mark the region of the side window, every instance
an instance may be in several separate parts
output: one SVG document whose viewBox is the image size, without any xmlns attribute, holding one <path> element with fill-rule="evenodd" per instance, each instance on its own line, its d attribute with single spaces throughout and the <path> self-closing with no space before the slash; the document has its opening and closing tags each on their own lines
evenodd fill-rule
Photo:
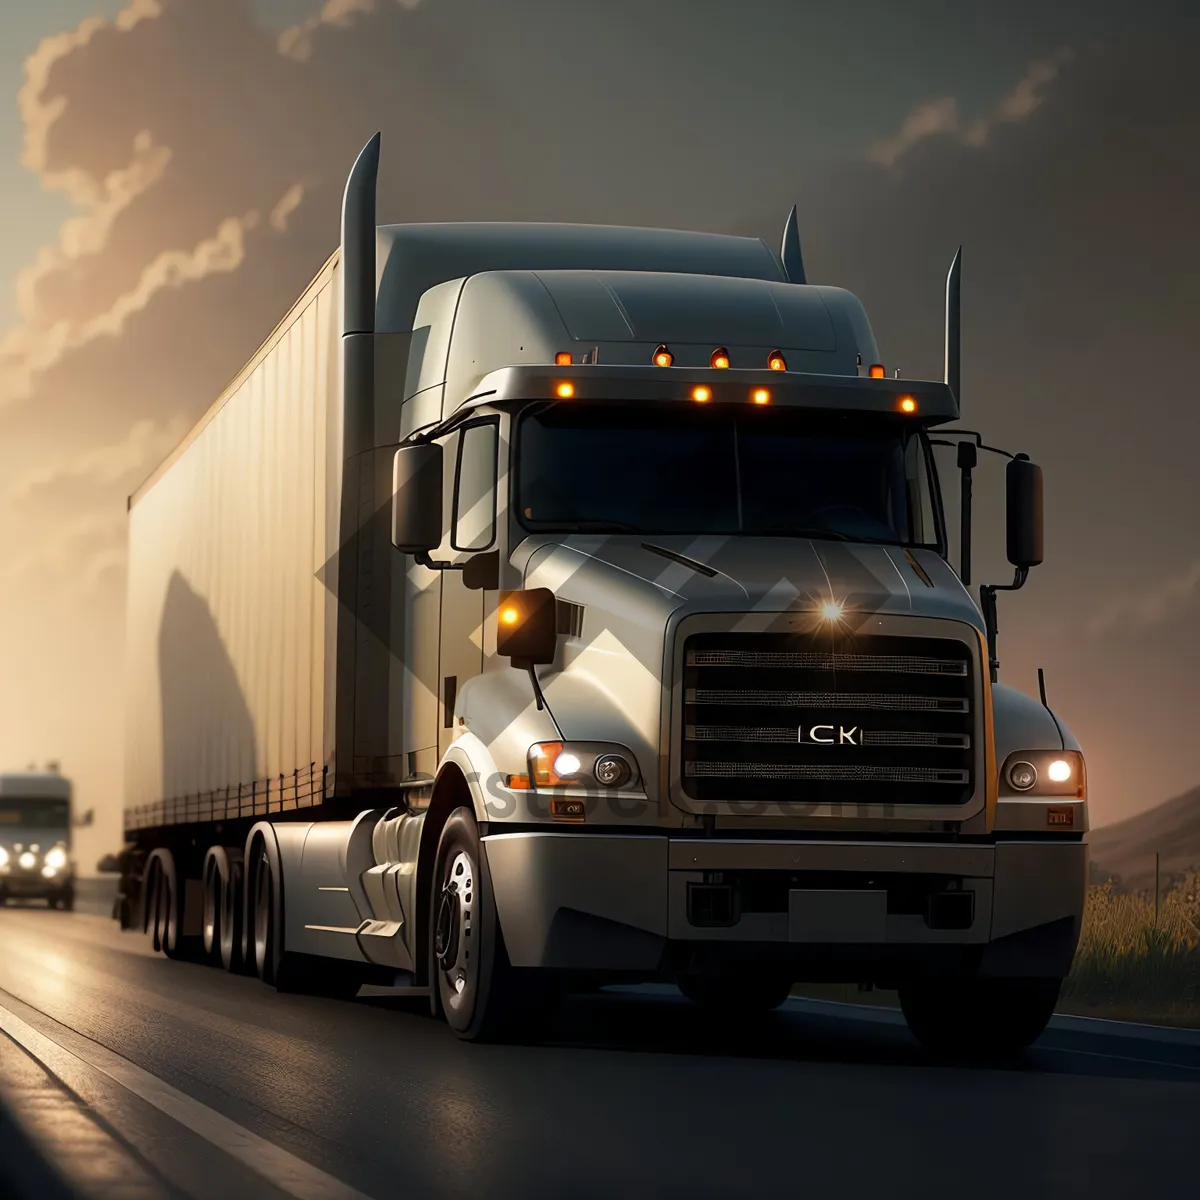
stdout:
<svg viewBox="0 0 1200 1200">
<path fill-rule="evenodd" d="M 498 443 L 498 421 L 466 426 L 460 435 L 455 482 L 454 511 L 451 546 L 456 551 L 483 551 L 495 540 Z"/>
<path fill-rule="evenodd" d="M 905 474 L 909 500 L 909 509 L 911 525 L 910 540 L 917 544 L 933 545 L 938 539 L 932 488 L 926 451 L 922 440 L 915 436 L 908 439 L 905 450 Z"/>
</svg>

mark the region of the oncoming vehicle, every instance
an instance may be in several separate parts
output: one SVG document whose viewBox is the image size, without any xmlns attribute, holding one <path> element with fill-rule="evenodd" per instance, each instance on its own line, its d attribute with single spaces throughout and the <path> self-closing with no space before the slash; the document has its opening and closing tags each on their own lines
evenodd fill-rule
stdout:
<svg viewBox="0 0 1200 1200">
<path fill-rule="evenodd" d="M 75 867 L 71 857 L 72 795 L 71 781 L 52 771 L 0 774 L 0 904 L 12 899 L 45 899 L 52 908 L 74 909 Z"/>
<path fill-rule="evenodd" d="M 1041 1034 L 1076 951 L 1087 878 L 1087 790 L 1081 748 L 1049 706 L 998 681 L 995 602 L 1042 561 L 1042 472 L 1023 455 L 1007 455 L 1007 549 L 1014 582 L 970 591 L 971 477 L 983 439 L 952 427 L 959 416 L 958 257 L 948 278 L 946 379 L 889 379 L 862 304 L 846 290 L 807 283 L 793 211 L 778 255 L 760 240 L 674 231 L 545 224 L 376 225 L 377 137 L 362 152 L 346 185 L 340 247 L 281 324 L 171 457 L 130 497 L 126 840 L 118 913 L 171 957 L 194 955 L 285 989 L 352 995 L 366 982 L 422 994 L 464 1039 L 486 1038 L 536 1023 L 562 989 L 672 979 L 691 1000 L 728 1018 L 774 1009 L 798 981 L 838 980 L 898 988 L 911 1029 L 927 1044 L 1011 1051 Z M 963 482 L 962 544 L 953 568 L 934 445 L 955 447 Z"/>
</svg>

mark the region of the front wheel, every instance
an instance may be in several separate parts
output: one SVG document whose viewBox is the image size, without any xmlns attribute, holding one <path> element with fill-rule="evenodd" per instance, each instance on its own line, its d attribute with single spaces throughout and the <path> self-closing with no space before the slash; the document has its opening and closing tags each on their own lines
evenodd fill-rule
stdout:
<svg viewBox="0 0 1200 1200">
<path fill-rule="evenodd" d="M 774 974 L 705 974 L 684 972 L 677 977 L 677 984 L 685 997 L 692 1002 L 715 1013 L 727 1015 L 749 1015 L 771 1011 L 779 1007 L 789 995 L 793 984 L 792 978 Z"/>
<path fill-rule="evenodd" d="M 429 946 L 431 978 L 441 1010 L 453 1031 L 464 1040 L 497 1040 L 528 1028 L 547 1010 L 550 993 L 545 981 L 532 972 L 515 971 L 509 962 L 497 916 L 494 896 L 474 816 L 467 808 L 458 808 L 449 816 L 439 839 L 432 879 Z"/>
<path fill-rule="evenodd" d="M 1044 1031 L 1055 1009 L 1062 983 L 1060 979 L 951 979 L 947 980 L 929 979 L 902 986 L 899 990 L 900 1004 L 911 1032 L 928 1049 L 949 1054 L 1013 1055 L 1032 1044 Z"/>
</svg>

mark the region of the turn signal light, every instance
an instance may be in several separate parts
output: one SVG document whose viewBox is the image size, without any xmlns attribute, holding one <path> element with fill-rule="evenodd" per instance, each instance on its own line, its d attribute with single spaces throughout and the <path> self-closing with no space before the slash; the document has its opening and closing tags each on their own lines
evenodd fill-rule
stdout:
<svg viewBox="0 0 1200 1200">
<path fill-rule="evenodd" d="M 674 357 L 672 353 L 665 344 L 660 344 L 655 351 L 652 360 L 654 364 L 659 367 L 669 367 L 673 365 Z"/>
<path fill-rule="evenodd" d="M 768 358 L 768 366 L 771 371 L 787 371 L 786 361 L 781 351 L 777 350 L 771 353 Z"/>
<path fill-rule="evenodd" d="M 917 401 L 911 396 L 905 395 L 900 398 L 898 404 L 900 411 L 910 414 L 917 412 Z"/>
<path fill-rule="evenodd" d="M 692 388 L 691 397 L 695 402 L 702 403 L 708 402 L 712 397 L 711 389 L 702 385 Z"/>
<path fill-rule="evenodd" d="M 719 347 L 712 352 L 710 359 L 710 366 L 714 369 L 728 369 L 730 365 L 730 361 L 728 351 L 723 347 Z"/>
<path fill-rule="evenodd" d="M 582 765 L 577 755 L 567 751 L 562 742 L 547 742 L 533 745 L 529 751 L 529 772 L 531 781 L 535 787 L 560 786 L 578 781 Z"/>
<path fill-rule="evenodd" d="M 758 388 L 753 391 L 751 397 L 753 402 L 757 405 L 767 405 L 770 401 L 771 395 L 768 389 L 762 388 Z"/>
<path fill-rule="evenodd" d="M 557 352 L 555 356 L 555 365 L 560 366 L 568 366 L 572 365 L 572 356 L 570 352 Z"/>
<path fill-rule="evenodd" d="M 511 659 L 515 667 L 554 662 L 557 643 L 557 612 L 555 595 L 549 589 L 538 588 L 501 593 L 497 610 L 497 655 Z"/>
<path fill-rule="evenodd" d="M 880 364 L 872 364 L 869 368 L 869 377 L 874 379 L 887 377 L 884 365 Z"/>
<path fill-rule="evenodd" d="M 559 383 L 555 390 L 558 397 L 565 399 L 573 397 L 575 388 L 572 383 L 564 381 Z"/>
</svg>

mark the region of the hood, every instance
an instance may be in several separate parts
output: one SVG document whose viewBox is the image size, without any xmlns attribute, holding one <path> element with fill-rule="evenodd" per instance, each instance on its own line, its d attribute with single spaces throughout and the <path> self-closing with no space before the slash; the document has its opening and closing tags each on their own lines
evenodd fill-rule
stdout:
<svg viewBox="0 0 1200 1200">
<path fill-rule="evenodd" d="M 539 585 L 552 587 L 561 599 L 583 604 L 596 600 L 595 586 L 620 582 L 653 595 L 661 612 L 685 606 L 692 611 L 784 611 L 835 600 L 843 605 L 846 623 L 852 628 L 855 614 L 883 613 L 935 617 L 968 623 L 983 631 L 982 616 L 955 573 L 935 551 L 889 546 L 809 539 L 575 534 L 525 540 L 512 561 L 524 570 L 527 587 L 536 573 Z"/>
</svg>

